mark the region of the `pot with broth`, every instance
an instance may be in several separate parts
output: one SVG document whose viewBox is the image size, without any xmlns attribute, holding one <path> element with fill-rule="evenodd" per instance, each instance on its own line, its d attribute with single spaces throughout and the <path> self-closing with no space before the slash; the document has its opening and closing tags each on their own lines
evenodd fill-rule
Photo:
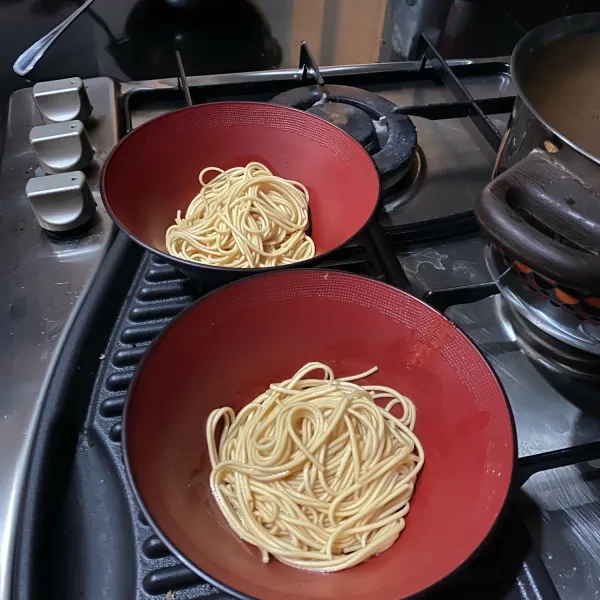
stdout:
<svg viewBox="0 0 600 600">
<path fill-rule="evenodd" d="M 484 188 L 476 204 L 475 212 L 483 231 L 490 240 L 490 262 L 511 268 L 513 284 L 507 298 L 518 299 L 512 304 L 524 316 L 531 319 L 528 301 L 534 289 L 536 305 L 541 302 L 549 318 L 535 318 L 536 324 L 559 340 L 567 335 L 572 345 L 580 348 L 589 347 L 589 328 L 600 329 L 600 76 L 600 13 L 591 13 L 557 19 L 541 26 L 527 34 L 516 46 L 511 59 L 511 74 L 517 97 L 497 159 L 492 181 Z"/>
</svg>

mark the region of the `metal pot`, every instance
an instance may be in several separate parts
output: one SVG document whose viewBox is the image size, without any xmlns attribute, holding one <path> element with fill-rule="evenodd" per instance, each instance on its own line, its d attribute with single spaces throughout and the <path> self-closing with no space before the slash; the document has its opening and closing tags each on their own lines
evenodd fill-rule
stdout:
<svg viewBox="0 0 600 600">
<path fill-rule="evenodd" d="M 498 157 L 493 179 L 483 190 L 476 204 L 476 215 L 480 224 L 492 241 L 493 246 L 514 269 L 526 284 L 555 305 L 560 305 L 577 318 L 600 322 L 600 92 L 597 75 L 600 69 L 600 12 L 566 17 L 545 24 L 528 33 L 517 45 L 511 58 L 511 72 L 518 95 Z"/>
</svg>

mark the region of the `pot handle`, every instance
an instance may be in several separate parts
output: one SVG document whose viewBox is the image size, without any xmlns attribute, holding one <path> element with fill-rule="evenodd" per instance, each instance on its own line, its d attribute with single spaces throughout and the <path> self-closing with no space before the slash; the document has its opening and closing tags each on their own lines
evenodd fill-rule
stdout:
<svg viewBox="0 0 600 600">
<path fill-rule="evenodd" d="M 506 253 L 510 259 L 517 259 L 538 273 L 564 286 L 590 292 L 600 292 L 600 196 L 586 185 L 551 155 L 537 148 L 519 162 L 491 181 L 482 191 L 476 203 L 475 214 L 482 228 Z"/>
</svg>

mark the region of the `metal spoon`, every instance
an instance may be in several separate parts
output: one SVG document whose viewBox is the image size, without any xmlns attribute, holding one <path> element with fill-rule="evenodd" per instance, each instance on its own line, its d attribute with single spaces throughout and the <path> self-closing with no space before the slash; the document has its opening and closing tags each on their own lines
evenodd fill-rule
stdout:
<svg viewBox="0 0 600 600">
<path fill-rule="evenodd" d="M 85 0 L 85 2 L 57 26 L 30 47 L 18 57 L 13 66 L 13 71 L 18 75 L 23 76 L 30 72 L 46 51 L 70 24 L 74 21 L 91 5 L 94 0 Z"/>
</svg>

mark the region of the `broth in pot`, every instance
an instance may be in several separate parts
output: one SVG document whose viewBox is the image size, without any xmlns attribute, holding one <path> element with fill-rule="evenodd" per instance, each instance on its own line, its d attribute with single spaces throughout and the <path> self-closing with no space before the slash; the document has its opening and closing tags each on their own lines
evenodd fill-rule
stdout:
<svg viewBox="0 0 600 600">
<path fill-rule="evenodd" d="M 526 96 L 542 118 L 553 128 L 585 151 L 600 158 L 600 33 L 586 33 L 566 36 L 540 49 L 534 53 L 524 69 L 523 88 Z"/>
</svg>

